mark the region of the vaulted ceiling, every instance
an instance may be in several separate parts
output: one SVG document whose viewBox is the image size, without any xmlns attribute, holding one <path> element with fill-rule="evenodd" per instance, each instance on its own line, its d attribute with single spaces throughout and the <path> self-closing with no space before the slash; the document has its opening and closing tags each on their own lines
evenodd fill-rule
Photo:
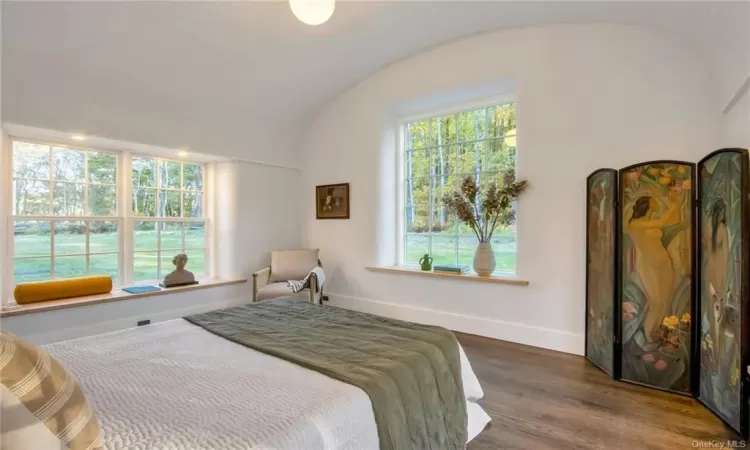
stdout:
<svg viewBox="0 0 750 450">
<path fill-rule="evenodd" d="M 540 2 L 528 1 L 506 2 L 339 2 L 332 19 L 320 27 L 309 27 L 297 21 L 285 2 L 4 2 L 2 16 L 2 56 L 3 120 L 25 124 L 117 134 L 116 123 L 129 120 L 141 125 L 160 120 L 174 128 L 213 127 L 231 133 L 264 130 L 284 135 L 292 127 L 299 127 L 339 94 L 386 65 L 441 43 L 491 30 L 552 23 L 609 22 L 645 26 L 693 43 L 706 64 L 716 67 L 718 95 L 729 95 L 739 77 L 746 76 L 750 62 L 750 6 L 745 2 Z M 141 139 L 169 140 L 162 135 L 154 133 Z M 181 145 L 178 139 L 173 142 L 149 142 L 160 145 Z M 488 58 L 503 58 L 500 49 Z M 124 139 L 130 136 L 109 136 Z"/>
</svg>

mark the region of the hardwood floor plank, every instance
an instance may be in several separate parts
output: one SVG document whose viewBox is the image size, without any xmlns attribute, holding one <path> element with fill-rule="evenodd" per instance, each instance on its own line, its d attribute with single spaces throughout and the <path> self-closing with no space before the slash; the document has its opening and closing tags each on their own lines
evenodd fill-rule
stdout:
<svg viewBox="0 0 750 450">
<path fill-rule="evenodd" d="M 479 402 L 492 418 L 491 424 L 468 446 L 468 450 L 503 449 L 555 449 L 671 449 L 694 448 L 694 441 L 725 440 L 740 440 L 739 436 L 694 399 L 614 380 L 582 357 L 528 346 L 460 333 L 456 333 L 485 392 L 485 397 Z"/>
</svg>

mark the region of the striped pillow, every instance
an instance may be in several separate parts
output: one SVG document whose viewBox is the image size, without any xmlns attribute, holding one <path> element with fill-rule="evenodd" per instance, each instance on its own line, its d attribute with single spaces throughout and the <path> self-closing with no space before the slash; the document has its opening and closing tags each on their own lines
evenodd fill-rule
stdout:
<svg viewBox="0 0 750 450">
<path fill-rule="evenodd" d="M 81 450 L 101 449 L 103 445 L 100 428 L 95 412 L 88 404 L 85 397 L 78 384 L 57 361 L 40 349 L 10 334 L 0 331 L 0 390 L 3 412 L 2 434 L 3 448 L 46 448 Z M 9 417 L 14 418 L 14 424 L 7 420 Z"/>
</svg>

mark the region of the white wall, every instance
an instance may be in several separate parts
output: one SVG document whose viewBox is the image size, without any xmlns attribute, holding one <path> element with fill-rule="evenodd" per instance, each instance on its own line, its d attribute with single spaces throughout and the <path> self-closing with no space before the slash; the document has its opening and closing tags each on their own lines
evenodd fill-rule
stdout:
<svg viewBox="0 0 750 450">
<path fill-rule="evenodd" d="M 725 116 L 722 117 L 723 131 L 721 138 L 723 143 L 722 147 L 736 147 L 750 149 L 750 93 L 746 93 Z"/>
<path fill-rule="evenodd" d="M 715 149 L 718 138 L 720 106 L 704 64 L 694 56 L 693 50 L 664 36 L 638 28 L 605 24 L 552 26 L 489 33 L 445 45 L 389 66 L 344 94 L 318 115 L 302 145 L 308 156 L 302 193 L 309 196 L 316 184 L 351 182 L 351 220 L 317 222 L 311 209 L 306 212 L 307 245 L 319 248 L 329 276 L 327 289 L 333 304 L 415 320 L 435 323 L 457 330 L 575 353 L 583 353 L 585 254 L 585 177 L 598 167 L 618 167 L 653 159 L 688 159 Z M 367 272 L 366 265 L 395 263 L 395 160 L 391 127 L 395 111 L 413 108 L 415 102 L 447 92 L 467 98 L 516 84 L 518 108 L 518 176 L 529 180 L 531 186 L 518 205 L 518 276 L 531 282 L 528 288 Z"/>
</svg>

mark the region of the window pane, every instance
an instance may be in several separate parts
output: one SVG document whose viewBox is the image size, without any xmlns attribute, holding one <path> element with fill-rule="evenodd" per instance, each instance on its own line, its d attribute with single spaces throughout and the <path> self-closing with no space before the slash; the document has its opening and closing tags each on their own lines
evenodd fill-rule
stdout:
<svg viewBox="0 0 750 450">
<path fill-rule="evenodd" d="M 515 142 L 515 139 L 506 137 L 505 139 L 492 140 L 487 142 L 487 170 L 494 171 L 509 171 L 515 169 L 516 159 L 516 147 L 508 144 L 511 140 Z"/>
<path fill-rule="evenodd" d="M 497 230 L 493 236 L 492 241 L 492 245 L 496 260 L 496 270 L 498 271 L 515 272 L 516 266 L 516 242 L 515 231 L 512 226 L 505 230 Z"/>
<path fill-rule="evenodd" d="M 54 278 L 61 279 L 86 276 L 86 256 L 66 256 L 64 257 L 54 257 L 55 264 L 54 273 Z"/>
<path fill-rule="evenodd" d="M 116 186 L 100 185 L 88 185 L 89 195 L 88 199 L 89 203 L 89 207 L 88 214 L 95 216 L 105 216 L 116 215 Z"/>
<path fill-rule="evenodd" d="M 429 121 L 422 121 L 418 122 L 414 122 L 407 125 L 407 134 L 406 138 L 407 144 L 407 149 L 414 149 L 423 148 L 428 145 L 429 129 Z"/>
<path fill-rule="evenodd" d="M 189 190 L 203 190 L 203 179 L 202 166 L 195 164 L 183 164 L 183 188 Z"/>
<path fill-rule="evenodd" d="M 84 211 L 84 184 L 65 182 L 54 182 L 54 215 L 74 216 L 83 215 Z"/>
<path fill-rule="evenodd" d="M 485 109 L 472 111 L 461 113 L 457 115 L 458 121 L 458 141 L 471 141 L 485 138 L 486 120 Z"/>
<path fill-rule="evenodd" d="M 15 215 L 50 215 L 49 189 L 49 181 L 22 180 L 14 180 L 14 200 L 13 211 Z"/>
<path fill-rule="evenodd" d="M 86 226 L 85 222 L 79 221 L 56 221 L 54 224 L 54 251 L 55 255 L 75 254 L 86 254 Z"/>
<path fill-rule="evenodd" d="M 134 223 L 134 246 L 136 250 L 156 250 L 158 246 L 157 243 L 157 236 L 158 222 L 152 221 L 144 221 Z"/>
<path fill-rule="evenodd" d="M 488 135 L 497 137 L 509 134 L 514 134 L 516 127 L 516 106 L 514 102 L 510 104 L 488 108 L 487 112 L 489 120 L 489 131 Z"/>
<path fill-rule="evenodd" d="M 93 253 L 118 252 L 119 248 L 118 229 L 118 222 L 112 221 L 92 221 L 90 224 L 89 244 L 90 252 Z"/>
<path fill-rule="evenodd" d="M 188 262 L 186 266 L 186 269 L 192 272 L 196 277 L 200 277 L 205 275 L 205 250 L 193 250 L 187 252 L 188 256 Z"/>
<path fill-rule="evenodd" d="M 430 152 L 427 148 L 422 150 L 407 151 L 405 155 L 406 160 L 405 173 L 405 178 L 418 177 L 427 177 L 431 175 L 430 158 Z"/>
<path fill-rule="evenodd" d="M 180 217 L 180 191 L 173 191 L 160 191 L 159 194 L 160 198 L 159 213 L 159 217 Z"/>
<path fill-rule="evenodd" d="M 182 252 L 178 251 L 170 251 L 169 250 L 161 252 L 161 265 L 158 279 L 161 280 L 170 273 L 176 269 L 172 262 L 174 258 L 173 257 Z"/>
<path fill-rule="evenodd" d="M 156 189 L 138 188 L 133 189 L 132 199 L 133 215 L 137 216 L 154 217 L 156 216 Z"/>
<path fill-rule="evenodd" d="M 160 160 L 159 163 L 160 187 L 167 188 L 180 189 L 180 175 L 181 163 L 169 161 Z"/>
<path fill-rule="evenodd" d="M 96 275 L 107 275 L 111 277 L 114 284 L 119 284 L 118 271 L 118 253 L 113 254 L 99 255 L 91 255 L 89 261 L 90 267 L 89 274 L 93 276 Z"/>
<path fill-rule="evenodd" d="M 406 205 L 424 204 L 428 204 L 430 199 L 429 195 L 430 187 L 430 178 L 419 178 L 411 179 L 412 178 L 406 180 L 405 193 L 406 191 Z"/>
<path fill-rule="evenodd" d="M 456 264 L 456 239 L 455 235 L 450 237 L 432 237 L 432 242 L 431 255 L 433 258 L 433 264 L 448 264 L 452 265 Z"/>
<path fill-rule="evenodd" d="M 49 146 L 16 141 L 13 141 L 13 176 L 20 178 L 28 178 L 48 180 L 50 176 L 49 170 L 50 166 L 50 151 Z"/>
<path fill-rule="evenodd" d="M 185 248 L 189 250 L 190 249 L 200 249 L 205 248 L 205 223 L 199 222 L 190 222 L 186 223 L 185 238 Z"/>
<path fill-rule="evenodd" d="M 51 254 L 50 222 L 30 221 L 14 222 L 14 256 L 38 256 Z"/>
<path fill-rule="evenodd" d="M 158 252 L 136 252 L 134 255 L 134 281 L 139 281 L 154 280 L 158 279 L 157 264 Z"/>
<path fill-rule="evenodd" d="M 433 153 L 433 172 L 434 176 L 447 176 L 456 173 L 456 146 L 442 146 L 431 150 Z"/>
<path fill-rule="evenodd" d="M 183 248 L 183 239 L 182 235 L 183 225 L 181 222 L 160 222 L 161 230 L 161 249 L 172 249 L 177 250 L 178 254 Z"/>
<path fill-rule="evenodd" d="M 132 167 L 132 185 L 135 187 L 156 187 L 156 160 L 148 158 L 132 157 L 131 161 Z"/>
<path fill-rule="evenodd" d="M 53 147 L 54 163 L 54 177 L 56 180 L 77 181 L 84 181 L 85 165 L 85 154 L 83 151 L 65 148 Z"/>
<path fill-rule="evenodd" d="M 486 148 L 486 142 L 474 142 L 476 143 L 464 144 L 457 146 L 458 152 L 458 172 L 463 175 L 474 173 L 478 170 L 483 171 Z"/>
<path fill-rule="evenodd" d="M 405 215 L 406 217 L 406 230 L 410 233 L 423 233 L 428 231 L 429 224 L 428 221 L 428 206 L 407 206 Z"/>
<path fill-rule="evenodd" d="M 436 204 L 433 208 L 433 216 L 431 232 L 436 233 L 455 235 L 457 231 L 456 217 L 448 212 L 447 208 L 446 208 L 440 204 Z"/>
<path fill-rule="evenodd" d="M 51 261 L 49 257 L 45 257 L 43 258 L 14 259 L 14 283 L 17 284 L 25 282 L 42 281 L 51 279 Z"/>
<path fill-rule="evenodd" d="M 198 192 L 184 191 L 183 194 L 183 209 L 182 211 L 183 217 L 202 217 L 203 215 L 202 203 L 203 199 L 203 192 Z"/>
<path fill-rule="evenodd" d="M 117 160 L 116 155 L 110 153 L 90 151 L 87 153 L 88 157 L 88 181 L 96 183 L 115 184 L 116 182 L 116 174 Z"/>
<path fill-rule="evenodd" d="M 456 176 L 446 176 L 444 177 L 438 177 L 432 180 L 433 184 L 432 191 L 432 202 L 435 209 L 440 208 L 443 203 L 443 196 L 457 190 L 456 181 Z"/>
<path fill-rule="evenodd" d="M 478 239 L 475 237 L 459 237 L 459 245 L 458 264 L 464 266 L 471 268 L 473 268 L 473 261 L 474 257 L 478 244 Z"/>
<path fill-rule="evenodd" d="M 450 115 L 432 119 L 432 140 L 435 145 L 447 145 L 456 142 L 457 136 L 456 122 L 457 116 L 455 115 Z"/>
<path fill-rule="evenodd" d="M 422 236 L 406 235 L 406 248 L 405 263 L 413 264 L 417 264 L 423 255 L 429 253 L 429 236 Z"/>
</svg>

